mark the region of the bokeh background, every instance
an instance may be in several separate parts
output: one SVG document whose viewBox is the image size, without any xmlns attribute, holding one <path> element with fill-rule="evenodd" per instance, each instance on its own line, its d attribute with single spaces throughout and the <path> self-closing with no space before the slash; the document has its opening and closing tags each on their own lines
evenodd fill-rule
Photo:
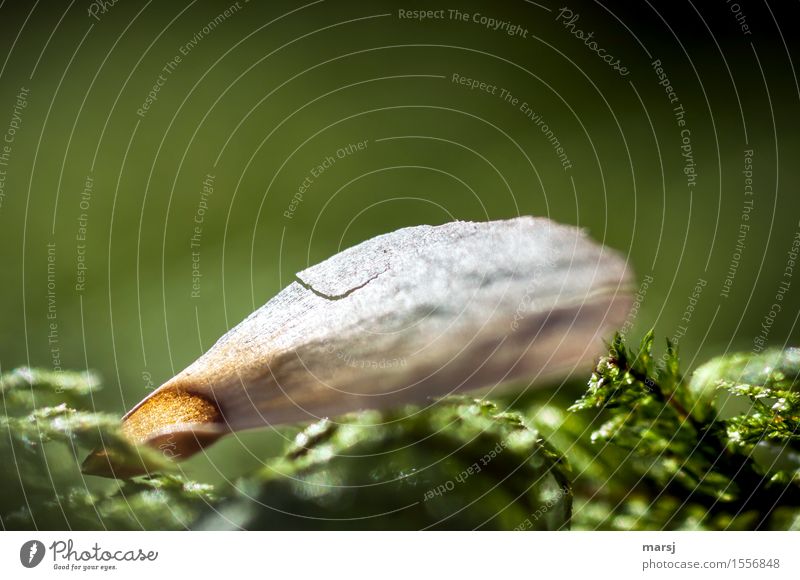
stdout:
<svg viewBox="0 0 800 580">
<path fill-rule="evenodd" d="M 292 281 L 296 271 L 369 237 L 409 225 L 541 215 L 585 228 L 597 239 L 625 254 L 643 283 L 628 333 L 636 338 L 649 328 L 678 342 L 686 369 L 724 352 L 797 344 L 800 276 L 790 250 L 800 231 L 797 51 L 793 12 L 785 2 L 527 2 L 458 2 L 466 21 L 453 15 L 450 4 L 321 0 L 313 2 L 74 2 L 0 2 L 0 151 L 0 246 L 2 253 L 0 371 L 22 366 L 98 370 L 106 386 L 94 399 L 95 408 L 120 414 L 205 351 L 218 337 Z M 261 431 L 227 439 L 183 465 L 191 475 L 214 481 L 245 473 L 283 445 L 282 434 Z M 627 69 L 620 75 L 572 33 L 582 29 Z M 425 20 L 402 17 L 401 10 L 444 10 Z M 495 92 L 453 82 L 454 75 L 487 83 Z M 674 93 L 673 103 L 652 62 L 659 60 Z M 679 127 L 676 106 L 683 106 L 685 126 Z M 502 24 L 495 30 L 482 16 Z"/>
</svg>

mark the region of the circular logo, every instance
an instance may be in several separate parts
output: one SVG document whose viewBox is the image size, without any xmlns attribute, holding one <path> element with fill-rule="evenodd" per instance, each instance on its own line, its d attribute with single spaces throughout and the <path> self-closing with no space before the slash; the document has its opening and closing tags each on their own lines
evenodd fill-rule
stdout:
<svg viewBox="0 0 800 580">
<path fill-rule="evenodd" d="M 43 543 L 37 540 L 30 540 L 23 544 L 20 550 L 20 560 L 23 566 L 27 568 L 33 568 L 40 564 L 45 555 L 45 547 Z"/>
</svg>

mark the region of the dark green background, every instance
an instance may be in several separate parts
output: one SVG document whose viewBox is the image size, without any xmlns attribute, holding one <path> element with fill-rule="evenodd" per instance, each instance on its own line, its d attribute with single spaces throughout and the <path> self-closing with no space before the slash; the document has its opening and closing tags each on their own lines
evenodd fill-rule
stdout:
<svg viewBox="0 0 800 580">
<path fill-rule="evenodd" d="M 290 282 L 295 272 L 359 241 L 404 226 L 534 214 L 582 226 L 596 238 L 626 254 L 639 277 L 653 276 L 632 334 L 654 326 L 659 336 L 677 336 L 687 369 L 728 350 L 751 350 L 782 278 L 791 241 L 798 232 L 798 84 L 788 56 L 798 57 L 787 23 L 794 17 L 779 3 L 740 2 L 752 35 L 742 34 L 728 3 L 571 2 L 580 29 L 594 32 L 599 45 L 621 58 L 631 73 L 623 79 L 555 20 L 560 4 L 515 2 L 459 3 L 460 9 L 521 25 L 529 31 L 525 39 L 450 18 L 422 23 L 398 18 L 398 9 L 449 8 L 449 4 L 323 1 L 312 4 L 246 1 L 181 59 L 144 119 L 136 114 L 164 65 L 231 2 L 148 3 L 120 0 L 96 21 L 87 12 L 90 4 L 6 2 L 0 9 L 0 132 L 5 133 L 20 87 L 31 90 L 11 155 L 0 219 L 2 257 L 0 365 L 3 371 L 22 365 L 53 367 L 48 334 L 47 243 L 55 244 L 57 341 L 62 368 L 100 370 L 107 388 L 94 400 L 98 409 L 121 413 L 196 358 L 223 333 Z M 280 446 L 279 436 L 255 432 L 225 441 L 185 465 L 189 472 L 227 478 L 246 471 Z M 454 72 L 506 88 L 543 116 L 573 163 L 566 172 L 542 132 L 516 108 L 498 98 L 450 82 Z M 691 191 L 682 172 L 681 139 L 667 97 L 649 63 L 660 58 L 685 109 L 699 178 Z M 754 150 L 754 203 L 744 247 L 729 298 L 720 297 L 742 222 L 744 149 Z M 795 277 L 768 335 L 768 345 L 796 344 L 800 278 Z M 200 245 L 201 297 L 192 299 L 192 229 L 206 173 L 215 176 Z M 84 292 L 75 291 L 80 195 L 87 174 L 95 180 L 88 212 L 87 279 Z M 282 214 L 310 170 L 342 146 L 366 140 L 368 148 L 338 161 L 315 181 L 290 220 Z M 708 281 L 683 336 L 675 334 L 699 278 Z"/>
</svg>

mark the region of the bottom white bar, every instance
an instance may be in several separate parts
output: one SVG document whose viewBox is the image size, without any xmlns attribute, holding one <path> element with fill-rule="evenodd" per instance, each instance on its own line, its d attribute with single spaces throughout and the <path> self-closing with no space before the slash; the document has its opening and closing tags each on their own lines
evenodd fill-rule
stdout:
<svg viewBox="0 0 800 580">
<path fill-rule="evenodd" d="M 327 580 L 342 579 L 477 578 L 495 580 L 505 573 L 519 578 L 574 577 L 578 574 L 620 578 L 667 577 L 728 578 L 795 578 L 800 570 L 797 544 L 800 536 L 793 532 L 561 532 L 557 533 L 531 532 L 187 532 L 1 532 L 0 537 L 0 578 L 39 578 L 48 577 L 159 578 L 180 577 L 186 579 L 319 577 Z"/>
</svg>

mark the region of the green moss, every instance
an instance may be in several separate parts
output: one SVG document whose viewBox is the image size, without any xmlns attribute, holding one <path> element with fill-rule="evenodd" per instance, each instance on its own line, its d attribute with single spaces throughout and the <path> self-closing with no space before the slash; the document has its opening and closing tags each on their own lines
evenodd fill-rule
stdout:
<svg viewBox="0 0 800 580">
<path fill-rule="evenodd" d="M 264 468 L 239 483 L 235 495 L 222 504 L 220 511 L 201 520 L 199 527 L 206 529 L 232 528 L 283 529 L 303 528 L 328 529 L 511 529 L 520 527 L 532 529 L 559 529 L 569 527 L 571 494 L 564 460 L 515 414 L 499 413 L 495 404 L 469 399 L 447 399 L 427 409 L 409 407 L 389 413 L 360 413 L 314 424 L 299 434 L 284 456 L 267 463 Z"/>
<path fill-rule="evenodd" d="M 737 354 L 715 359 L 700 368 L 688 382 L 679 374 L 678 353 L 670 343 L 658 363 L 653 354 L 653 334 L 646 335 L 637 351 L 631 351 L 618 336 L 591 376 L 587 393 L 573 405 L 572 411 L 596 411 L 601 424 L 590 430 L 589 443 L 600 448 L 598 455 L 604 455 L 608 447 L 626 452 L 620 480 L 613 476 L 603 484 L 594 504 L 576 511 L 577 527 L 598 526 L 617 529 L 722 529 L 783 528 L 788 520 L 786 514 L 800 505 L 797 470 L 798 447 L 798 378 L 800 358 L 796 349 L 755 354 Z M 745 411 L 726 416 L 720 406 L 737 398 L 746 399 Z M 576 439 L 577 447 L 586 447 L 586 437 Z M 780 518 L 773 517 L 777 507 L 784 508 Z"/>
</svg>

